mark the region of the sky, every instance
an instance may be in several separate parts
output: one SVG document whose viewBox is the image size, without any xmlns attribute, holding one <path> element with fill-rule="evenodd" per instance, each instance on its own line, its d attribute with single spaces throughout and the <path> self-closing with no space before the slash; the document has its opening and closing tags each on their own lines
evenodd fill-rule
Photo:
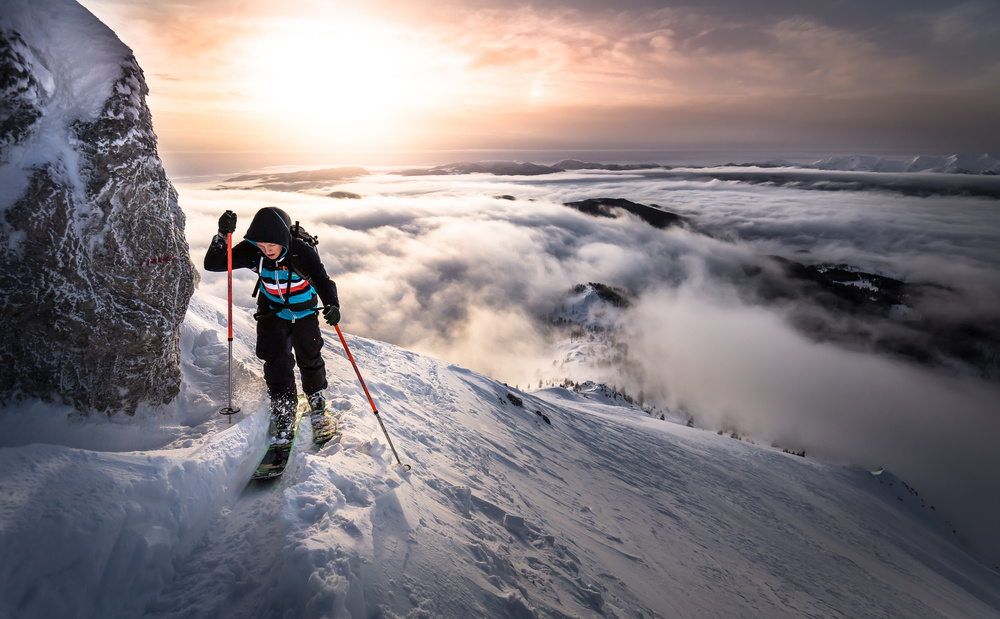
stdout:
<svg viewBox="0 0 1000 619">
<path fill-rule="evenodd" d="M 998 149 L 1000 124 L 994 108 L 1000 99 L 1000 5 L 990 1 L 853 1 L 806 3 L 784 0 L 626 1 L 554 0 L 514 3 L 498 1 L 376 0 L 364 3 L 310 0 L 208 0 L 196 3 L 156 0 L 85 0 L 81 3 L 111 27 L 135 52 L 151 89 L 149 101 L 167 168 L 179 154 L 275 151 L 336 153 L 336 163 L 395 164 L 390 153 L 445 152 L 429 163 L 449 162 L 447 151 L 478 151 L 488 160 L 493 151 L 517 151 L 536 161 L 555 160 L 568 151 L 619 151 L 619 159 L 641 158 L 643 152 L 706 150 L 818 155 L 863 153 L 889 155 L 976 153 Z"/>
</svg>

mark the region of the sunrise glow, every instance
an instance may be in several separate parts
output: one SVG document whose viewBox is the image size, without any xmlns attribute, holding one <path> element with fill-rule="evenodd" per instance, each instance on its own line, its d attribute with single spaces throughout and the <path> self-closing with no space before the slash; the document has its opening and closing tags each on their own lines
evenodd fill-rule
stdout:
<svg viewBox="0 0 1000 619">
<path fill-rule="evenodd" d="M 379 0 L 361 5 L 293 0 L 282 2 L 212 0 L 198 5 L 146 1 L 86 0 L 82 2 L 136 51 L 151 87 L 150 101 L 164 153 L 233 152 L 343 152 L 345 162 L 361 151 L 559 151 L 700 149 L 781 152 L 988 152 L 1000 137 L 1000 126 L 991 104 L 1000 94 L 994 75 L 998 53 L 989 9 L 967 6 L 903 15 L 877 7 L 858 17 L 813 5 L 793 15 L 783 6 L 717 4 L 681 7 L 654 2 L 617 5 L 535 2 L 522 4 Z"/>
<path fill-rule="evenodd" d="M 261 38 L 242 42 L 248 54 L 240 64 L 239 87 L 248 110 L 270 119 L 276 128 L 289 134 L 361 147 L 367 143 L 384 144 L 395 134 L 405 130 L 404 121 L 414 109 L 437 105 L 432 72 L 428 71 L 424 51 L 408 44 L 404 35 L 370 23 L 306 22 L 302 20 L 290 20 L 271 24 Z"/>
</svg>

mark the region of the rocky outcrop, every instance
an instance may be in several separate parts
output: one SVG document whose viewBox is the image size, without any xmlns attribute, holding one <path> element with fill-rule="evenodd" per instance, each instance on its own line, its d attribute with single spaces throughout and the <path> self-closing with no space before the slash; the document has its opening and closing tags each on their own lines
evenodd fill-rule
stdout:
<svg viewBox="0 0 1000 619">
<path fill-rule="evenodd" d="M 662 229 L 683 225 L 685 219 L 681 216 L 661 209 L 655 205 L 648 206 L 620 198 L 598 198 L 565 203 L 566 206 L 576 209 L 586 214 L 597 217 L 616 218 L 618 209 L 631 213 L 652 226 Z"/>
<path fill-rule="evenodd" d="M 0 277 L 4 337 L 0 341 L 0 401 L 29 398 L 72 404 L 83 412 L 134 413 L 140 404 L 159 405 L 173 400 L 180 388 L 179 329 L 198 278 L 184 236 L 184 217 L 157 153 L 157 140 L 145 100 L 148 90 L 142 72 L 130 50 L 76 2 L 47 2 L 47 11 L 13 0 L 0 21 L 0 94 L 3 106 L 0 122 Z M 82 32 L 101 34 L 97 39 L 48 41 L 55 29 L 39 21 L 51 19 L 63 27 L 93 19 Z M 76 44 L 88 62 L 86 79 L 78 78 L 81 61 L 66 50 Z M 116 58 L 107 66 L 93 66 L 97 48 L 103 58 Z M 94 74 L 104 71 L 108 80 L 94 80 Z"/>
</svg>

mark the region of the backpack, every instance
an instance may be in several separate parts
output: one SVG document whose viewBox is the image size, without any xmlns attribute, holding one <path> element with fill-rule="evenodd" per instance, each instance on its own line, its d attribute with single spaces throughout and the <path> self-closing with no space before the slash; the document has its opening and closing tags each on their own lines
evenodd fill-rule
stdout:
<svg viewBox="0 0 1000 619">
<path fill-rule="evenodd" d="M 291 226 L 290 230 L 291 236 L 293 240 L 298 239 L 302 241 L 311 247 L 315 248 L 318 244 L 319 240 L 318 238 L 310 234 L 301 227 L 299 221 L 297 221 Z M 297 254 L 293 254 L 293 258 L 295 258 Z"/>
</svg>

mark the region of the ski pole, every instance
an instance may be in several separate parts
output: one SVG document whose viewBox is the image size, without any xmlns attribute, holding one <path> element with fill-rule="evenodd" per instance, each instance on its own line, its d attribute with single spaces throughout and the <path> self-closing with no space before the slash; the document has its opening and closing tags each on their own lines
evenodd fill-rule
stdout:
<svg viewBox="0 0 1000 619">
<path fill-rule="evenodd" d="M 408 464 L 403 464 L 400 460 L 378 411 L 364 381 L 357 365 L 350 351 L 339 325 L 334 325 L 341 342 L 348 357 L 355 371 L 361 385 L 367 397 L 373 411 L 386 438 L 392 452 L 396 459 L 398 464 L 410 471 L 412 467 Z"/>
<path fill-rule="evenodd" d="M 229 415 L 229 423 L 231 424 L 232 415 L 240 411 L 239 407 L 233 408 L 232 401 L 232 358 L 233 336 L 232 291 L 232 234 L 227 232 L 227 260 L 228 282 L 228 345 L 229 349 L 228 374 L 228 406 L 219 410 L 220 414 Z"/>
</svg>

